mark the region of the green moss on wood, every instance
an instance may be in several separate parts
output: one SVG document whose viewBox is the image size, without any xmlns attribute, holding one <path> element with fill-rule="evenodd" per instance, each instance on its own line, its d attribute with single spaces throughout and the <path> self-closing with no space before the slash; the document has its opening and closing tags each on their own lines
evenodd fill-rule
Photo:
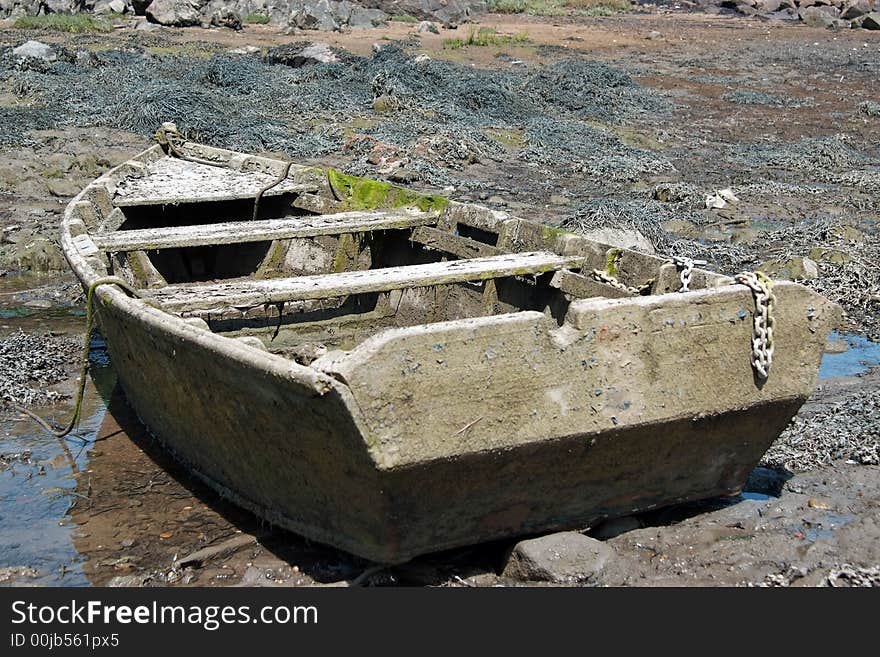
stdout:
<svg viewBox="0 0 880 657">
<path fill-rule="evenodd" d="M 438 195 L 421 194 L 380 181 L 349 175 L 333 169 L 327 169 L 328 180 L 334 194 L 347 210 L 359 210 L 390 209 L 404 207 L 413 207 L 423 211 L 442 213 L 448 205 L 448 199 Z"/>
</svg>

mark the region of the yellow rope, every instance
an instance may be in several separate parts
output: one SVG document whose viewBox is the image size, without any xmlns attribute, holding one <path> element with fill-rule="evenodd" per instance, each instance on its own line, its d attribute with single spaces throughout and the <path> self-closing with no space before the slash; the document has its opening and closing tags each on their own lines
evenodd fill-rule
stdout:
<svg viewBox="0 0 880 657">
<path fill-rule="evenodd" d="M 89 371 L 89 359 L 91 343 L 91 336 L 94 320 L 94 294 L 97 287 L 107 284 L 116 285 L 133 296 L 139 296 L 137 291 L 121 278 L 114 276 L 107 276 L 95 280 L 89 287 L 87 292 L 86 329 L 82 357 L 81 355 L 82 365 L 73 415 L 67 426 L 62 430 L 55 429 L 44 419 L 31 411 L 17 404 L 12 404 L 16 410 L 27 415 L 48 432 L 58 438 L 62 438 L 68 435 L 76 426 L 80 418 L 84 396 L 86 379 Z"/>
</svg>

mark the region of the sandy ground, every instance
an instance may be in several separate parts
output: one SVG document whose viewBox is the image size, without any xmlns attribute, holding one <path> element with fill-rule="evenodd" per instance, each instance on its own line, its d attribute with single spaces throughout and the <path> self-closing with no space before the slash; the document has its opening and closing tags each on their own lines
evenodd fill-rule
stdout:
<svg viewBox="0 0 880 657">
<path fill-rule="evenodd" d="M 480 22 L 505 34 L 528 33 L 528 44 L 446 49 L 443 40 L 467 35 L 472 25 L 420 37 L 411 50 L 481 68 L 548 64 L 573 54 L 586 55 L 623 68 L 640 84 L 663 92 L 677 104 L 671 119 L 642 116 L 609 128 L 622 142 L 660 152 L 674 164 L 680 180 L 703 192 L 727 186 L 749 190 L 740 203 L 697 223 L 681 221 L 665 229 L 730 249 L 740 246 L 766 258 L 786 249 L 765 240 L 770 227 L 797 227 L 816 217 L 830 217 L 857 228 L 855 249 L 877 242 L 877 183 L 841 185 L 822 178 L 820 192 L 781 190 L 780 184 L 813 185 L 815 170 L 796 167 L 804 152 L 792 150 L 791 166 L 775 165 L 773 186 L 746 162 L 730 156 L 736 149 L 843 135 L 868 161 L 861 172 L 876 175 L 880 158 L 880 120 L 859 109 L 876 98 L 880 34 L 853 30 L 838 32 L 749 19 L 694 15 L 628 15 L 584 20 L 489 16 Z M 108 409 L 95 432 L 96 440 L 78 459 L 65 518 L 79 569 L 88 583 L 146 585 L 345 585 L 349 583 L 464 586 L 519 585 L 499 575 L 511 541 L 425 557 L 407 565 L 374 573 L 360 560 L 266 526 L 221 500 L 185 474 L 151 441 L 110 382 L 101 383 Z M 593 585 L 818 585 L 843 582 L 876 582 L 880 540 L 880 467 L 841 459 L 800 470 L 796 466 L 757 470 L 745 498 L 712 501 L 630 519 L 621 535 L 608 539 L 616 555 Z M 108 128 L 35 131 L 33 144 L 0 149 L 0 227 L 4 232 L 0 285 L 0 336 L 21 329 L 29 332 L 58 331 L 76 336 L 81 319 L 76 290 L 52 241 L 64 202 L 88 181 L 149 144 L 146 137 Z M 389 28 L 342 34 L 281 35 L 272 26 L 251 26 L 243 31 L 188 29 L 149 34 L 150 46 L 168 52 L 214 51 L 250 45 L 265 48 L 313 37 L 366 56 L 375 44 L 412 37 L 413 26 L 393 23 Z M 603 194 L 600 179 L 583 198 L 564 181 L 549 178 L 536 183 L 533 172 L 509 162 L 473 164 L 463 174 L 486 182 L 485 201 L 519 212 L 539 212 L 546 221 L 557 222 L 577 200 Z M 856 394 L 880 395 L 880 372 L 826 380 L 806 415 Z M 846 329 L 876 335 L 877 306 L 868 299 L 854 310 Z M 31 563 L 0 563 L 0 581 L 54 583 L 28 571 Z M 107 48 L 141 36 L 130 29 L 92 37 L 91 48 Z M 744 91 L 769 94 L 786 102 L 779 104 L 733 102 L 731 94 Z M 69 36 L 18 33 L 5 27 L 0 40 L 14 44 L 29 36 L 68 44 Z M 7 443 L 21 432 L 21 423 L 13 416 L 3 428 Z M 644 195 L 657 182 L 648 177 L 633 184 L 628 193 Z M 17 102 L 11 89 L 0 88 L 0 106 Z M 867 290 L 876 278 L 876 261 L 863 280 Z M 62 419 L 69 409 L 58 403 L 50 414 Z M 333 153 L 320 161 L 337 164 L 340 157 Z M 503 173 L 505 187 L 492 195 Z M 209 554 L 187 558 L 207 546 Z"/>
</svg>

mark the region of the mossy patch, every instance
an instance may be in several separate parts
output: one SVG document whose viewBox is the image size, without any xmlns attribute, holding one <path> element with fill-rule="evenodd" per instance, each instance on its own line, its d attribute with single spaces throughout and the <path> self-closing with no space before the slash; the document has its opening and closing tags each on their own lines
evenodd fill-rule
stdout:
<svg viewBox="0 0 880 657">
<path fill-rule="evenodd" d="M 448 204 L 448 199 L 438 195 L 419 194 L 385 182 L 349 175 L 333 169 L 327 169 L 328 181 L 334 193 L 345 209 L 354 210 L 386 209 L 404 207 L 414 207 L 426 212 L 433 211 L 441 214 Z"/>
</svg>

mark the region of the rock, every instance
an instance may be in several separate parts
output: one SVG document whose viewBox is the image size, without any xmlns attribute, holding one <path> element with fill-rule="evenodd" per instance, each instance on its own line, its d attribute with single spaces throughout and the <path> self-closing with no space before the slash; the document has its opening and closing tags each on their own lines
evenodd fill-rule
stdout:
<svg viewBox="0 0 880 657">
<path fill-rule="evenodd" d="M 260 53 L 261 49 L 258 47 L 250 45 L 241 47 L 229 49 L 227 53 L 235 55 L 252 55 Z"/>
<path fill-rule="evenodd" d="M 880 30 L 880 12 L 873 12 L 860 17 L 860 28 L 871 30 Z"/>
<path fill-rule="evenodd" d="M 17 246 L 14 258 L 19 268 L 36 273 L 42 273 L 67 269 L 66 261 L 57 246 L 47 238 L 37 235 L 35 238 Z"/>
<path fill-rule="evenodd" d="M 850 261 L 851 257 L 849 253 L 845 251 L 837 249 L 820 247 L 816 247 L 810 251 L 809 258 L 815 261 L 839 264 L 845 263 Z"/>
<path fill-rule="evenodd" d="M 439 27 L 436 22 L 428 21 L 423 21 L 418 24 L 417 31 L 419 33 L 426 33 L 439 34 Z"/>
<path fill-rule="evenodd" d="M 600 540 L 607 540 L 615 537 L 627 532 L 641 528 L 641 524 L 637 518 L 633 516 L 623 516 L 625 517 L 613 518 L 602 522 L 598 527 L 590 532 L 591 536 Z"/>
<path fill-rule="evenodd" d="M 368 9 L 356 5 L 352 7 L 350 15 L 347 22 L 348 26 L 354 29 L 363 29 L 377 27 L 385 24 L 389 16 L 382 11 L 377 9 Z"/>
<path fill-rule="evenodd" d="M 383 113 L 393 111 L 396 107 L 396 102 L 392 95 L 383 94 L 373 100 L 372 107 L 374 112 Z"/>
<path fill-rule="evenodd" d="M 193 0 L 153 0 L 146 9 L 146 17 L 159 25 L 183 27 L 200 25 L 201 21 L 198 4 Z"/>
<path fill-rule="evenodd" d="M 130 0 L 133 11 L 135 15 L 139 15 L 143 16 L 148 6 L 151 4 L 152 0 Z"/>
<path fill-rule="evenodd" d="M 42 60 L 46 62 L 54 62 L 58 60 L 57 52 L 49 45 L 39 41 L 34 40 L 30 40 L 12 50 L 12 55 L 20 59 L 31 58 Z"/>
<path fill-rule="evenodd" d="M 613 555 L 613 549 L 605 543 L 576 532 L 562 532 L 519 542 L 513 548 L 503 571 L 503 576 L 528 581 L 548 581 L 560 583 L 595 581 Z"/>
<path fill-rule="evenodd" d="M 140 20 L 135 24 L 134 29 L 138 31 L 154 31 L 159 29 L 159 26 L 157 24 L 149 22 L 148 20 Z"/>
<path fill-rule="evenodd" d="M 366 7 L 379 9 L 390 15 L 402 15 L 407 14 L 422 20 L 436 21 L 446 26 L 464 22 L 473 17 L 486 12 L 488 8 L 487 3 L 482 0 L 361 0 L 360 4 Z"/>
<path fill-rule="evenodd" d="M 842 4 L 840 18 L 846 20 L 851 20 L 870 13 L 872 9 L 872 2 L 869 0 L 848 0 Z"/>
<path fill-rule="evenodd" d="M 824 6 L 813 6 L 800 9 L 798 14 L 804 24 L 811 27 L 822 28 L 827 28 L 833 25 L 838 15 L 839 11 L 836 7 Z"/>
<path fill-rule="evenodd" d="M 242 29 L 242 19 L 238 13 L 226 7 L 220 7 L 211 14 L 210 21 L 210 25 L 216 27 L 224 27 L 238 31 Z"/>
<path fill-rule="evenodd" d="M 99 15 L 114 13 L 117 14 L 133 13 L 131 5 L 125 0 L 98 0 L 92 9 L 92 13 Z"/>
<path fill-rule="evenodd" d="M 604 227 L 591 230 L 584 233 L 587 238 L 614 247 L 637 250 L 646 253 L 651 254 L 655 253 L 655 249 L 650 240 L 637 230 L 633 229 L 627 229 Z"/>
<path fill-rule="evenodd" d="M 314 42 L 304 47 L 300 46 L 279 46 L 268 51 L 266 60 L 270 63 L 278 63 L 293 67 L 299 67 L 318 64 L 326 64 L 338 62 L 338 58 L 327 43 L 321 42 Z"/>
<path fill-rule="evenodd" d="M 774 259 L 762 264 L 757 268 L 774 278 L 779 278 L 787 280 L 799 280 L 814 279 L 818 277 L 819 273 L 818 266 L 816 262 L 810 258 L 804 257 L 795 257 L 788 260 Z"/>
<path fill-rule="evenodd" d="M 63 198 L 69 198 L 75 196 L 83 188 L 67 178 L 51 178 L 46 181 L 46 186 L 49 192 L 53 196 Z"/>
<path fill-rule="evenodd" d="M 331 31 L 340 30 L 341 26 L 336 5 L 341 4 L 327 0 L 294 0 L 291 5 L 289 24 L 301 29 Z"/>
<path fill-rule="evenodd" d="M 757 10 L 762 13 L 773 13 L 779 11 L 783 6 L 783 0 L 758 0 L 756 7 Z"/>
<path fill-rule="evenodd" d="M 648 40 L 656 40 L 661 38 L 662 37 L 662 33 L 658 31 L 654 30 L 656 31 L 651 31 L 645 38 Z"/>
</svg>

